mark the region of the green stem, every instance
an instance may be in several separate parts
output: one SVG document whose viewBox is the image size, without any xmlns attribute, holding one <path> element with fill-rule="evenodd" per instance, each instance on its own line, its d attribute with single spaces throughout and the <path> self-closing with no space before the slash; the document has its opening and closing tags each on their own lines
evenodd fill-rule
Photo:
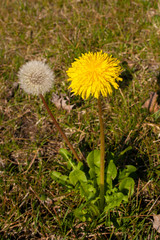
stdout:
<svg viewBox="0 0 160 240">
<path fill-rule="evenodd" d="M 103 211 L 104 207 L 104 176 L 105 160 L 105 145 L 104 130 L 104 126 L 102 114 L 102 110 L 100 97 L 99 96 L 98 101 L 99 114 L 100 130 L 100 210 Z"/>
<path fill-rule="evenodd" d="M 73 147 L 67 137 L 63 131 L 54 117 L 45 100 L 42 94 L 40 94 L 40 99 L 41 97 L 42 101 L 46 108 L 50 116 L 58 130 L 64 139 L 70 149 L 75 157 L 79 162 L 81 161 Z"/>
</svg>

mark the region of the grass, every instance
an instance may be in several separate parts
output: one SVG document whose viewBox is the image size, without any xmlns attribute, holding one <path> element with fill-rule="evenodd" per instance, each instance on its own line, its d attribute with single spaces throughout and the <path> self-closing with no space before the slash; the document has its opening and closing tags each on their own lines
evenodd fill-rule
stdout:
<svg viewBox="0 0 160 240">
<path fill-rule="evenodd" d="M 160 46 L 159 35 L 160 17 L 159 13 L 160 7 L 160 2 L 155 0 L 150 1 L 136 0 L 132 1 L 126 0 L 92 1 L 60 0 L 54 1 L 46 0 L 18 1 L 12 0 L 8 1 L 2 0 L 0 4 L 0 60 L 1 64 L 0 79 L 0 94 L 1 98 L 0 115 L 0 166 L 1 170 L 0 183 L 0 239 L 117 239 L 148 240 L 159 239 L 159 235 L 153 228 L 153 214 L 159 214 L 160 164 L 159 120 L 142 108 L 151 91 L 159 91 L 159 84 L 158 77 L 160 73 Z M 75 58 L 88 51 L 101 51 L 107 52 L 120 59 L 124 70 L 122 74 L 124 80 L 120 85 L 120 89 L 116 91 L 109 97 L 103 101 L 104 117 L 105 121 L 106 151 L 113 151 L 118 154 L 128 146 L 132 146 L 132 150 L 126 153 L 124 158 L 117 163 L 120 167 L 130 163 L 138 168 L 135 193 L 129 203 L 120 206 L 118 210 L 112 211 L 106 219 L 116 217 L 120 219 L 120 228 L 108 227 L 94 219 L 91 223 L 80 223 L 73 215 L 73 210 L 82 200 L 73 192 L 68 193 L 65 188 L 53 182 L 49 175 L 51 170 L 67 172 L 65 164 L 58 153 L 61 147 L 66 147 L 64 143 L 54 127 L 39 98 L 26 95 L 17 84 L 17 73 L 20 66 L 27 61 L 32 59 L 41 60 L 46 59 L 55 73 L 56 79 L 52 92 L 46 95 L 47 101 L 57 119 L 76 149 L 86 156 L 89 151 L 99 147 L 99 130 L 98 115 L 95 99 L 84 101 L 79 97 L 73 97 L 67 89 L 68 85 L 66 71 Z M 76 104 L 69 115 L 64 109 L 58 110 L 51 101 L 53 92 L 69 97 L 70 104 Z"/>
</svg>

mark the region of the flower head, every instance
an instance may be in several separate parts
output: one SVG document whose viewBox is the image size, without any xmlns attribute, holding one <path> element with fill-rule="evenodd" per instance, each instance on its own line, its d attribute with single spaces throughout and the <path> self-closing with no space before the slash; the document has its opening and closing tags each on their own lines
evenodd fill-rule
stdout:
<svg viewBox="0 0 160 240">
<path fill-rule="evenodd" d="M 75 59 L 75 62 L 72 63 L 72 67 L 68 69 L 67 74 L 69 77 L 68 81 L 72 81 L 69 88 L 71 88 L 75 95 L 80 95 L 83 99 L 86 98 L 86 99 L 91 95 L 95 97 L 95 98 L 99 98 L 100 94 L 101 94 L 106 97 L 107 95 L 112 93 L 112 89 L 111 85 L 116 89 L 119 87 L 117 83 L 118 81 L 122 81 L 123 80 L 119 76 L 122 71 L 122 69 L 119 65 L 119 60 L 110 56 L 106 53 L 102 53 L 102 51 L 95 53 L 90 52 L 83 54 L 82 55 L 79 59 Z"/>
<path fill-rule="evenodd" d="M 40 61 L 32 60 L 23 65 L 20 69 L 18 73 L 19 82 L 22 89 L 26 92 L 30 94 L 37 95 L 42 94 L 42 95 L 50 90 L 52 86 L 54 79 L 54 75 L 48 65 Z"/>
</svg>

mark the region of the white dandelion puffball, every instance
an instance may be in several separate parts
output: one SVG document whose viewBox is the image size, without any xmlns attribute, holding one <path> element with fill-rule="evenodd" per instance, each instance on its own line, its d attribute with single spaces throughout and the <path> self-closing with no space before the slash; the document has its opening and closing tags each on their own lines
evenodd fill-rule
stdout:
<svg viewBox="0 0 160 240">
<path fill-rule="evenodd" d="M 41 94 L 43 95 L 51 89 L 53 84 L 54 78 L 54 74 L 47 64 L 46 64 L 41 61 L 32 60 L 23 65 L 22 66 L 19 71 L 18 74 L 19 82 L 20 86 L 25 92 L 30 94 L 37 95 Z"/>
</svg>

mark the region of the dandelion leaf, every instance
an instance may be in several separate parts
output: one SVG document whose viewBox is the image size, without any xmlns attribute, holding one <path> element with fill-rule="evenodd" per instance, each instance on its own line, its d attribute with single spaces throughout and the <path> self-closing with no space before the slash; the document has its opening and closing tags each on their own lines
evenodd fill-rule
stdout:
<svg viewBox="0 0 160 240">
<path fill-rule="evenodd" d="M 134 187 L 135 183 L 133 179 L 129 177 L 128 177 L 124 179 L 120 182 L 119 186 L 119 190 L 125 195 L 129 196 L 133 195 L 134 191 Z"/>
<path fill-rule="evenodd" d="M 55 180 L 63 185 L 67 185 L 66 184 L 70 185 L 70 182 L 68 176 L 64 175 L 63 175 L 60 173 L 56 171 L 52 171 L 51 173 L 51 177 L 54 181 Z"/>
<path fill-rule="evenodd" d="M 77 183 L 78 182 L 87 182 L 87 180 L 86 176 L 84 172 L 78 169 L 76 169 L 72 171 L 69 176 L 70 183 L 74 185 L 74 187 Z"/>
</svg>

